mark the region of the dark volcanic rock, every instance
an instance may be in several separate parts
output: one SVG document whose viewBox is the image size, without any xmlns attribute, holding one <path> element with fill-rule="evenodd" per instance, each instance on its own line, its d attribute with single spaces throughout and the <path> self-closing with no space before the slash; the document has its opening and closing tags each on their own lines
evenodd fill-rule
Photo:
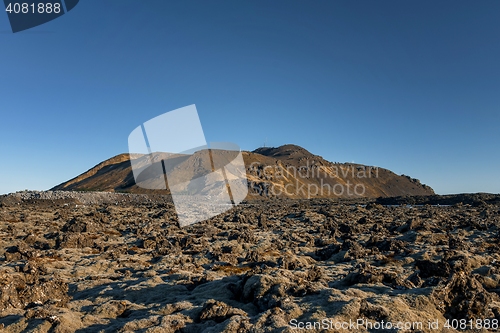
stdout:
<svg viewBox="0 0 500 333">
<path fill-rule="evenodd" d="M 458 203 L 451 206 L 412 205 L 386 206 L 367 200 L 280 200 L 248 203 L 233 208 L 206 221 L 184 228 L 178 228 L 173 205 L 163 198 L 142 196 L 68 193 L 81 202 L 28 197 L 18 200 L 3 200 L 0 215 L 0 330 L 10 332 L 176 332 L 289 332 L 291 320 L 313 321 L 326 316 L 336 322 L 361 319 L 390 322 L 436 319 L 443 323 L 448 319 L 500 319 L 500 255 L 498 249 L 500 222 L 500 206 L 494 197 L 484 195 L 455 197 L 475 203 Z M 431 333 L 446 332 L 424 328 L 420 332 Z M 442 202 L 441 196 L 426 199 Z M 414 204 L 425 199 L 412 198 Z"/>
<path fill-rule="evenodd" d="M 447 262 L 435 262 L 428 260 L 416 260 L 416 267 L 420 270 L 419 277 L 426 278 L 435 276 L 442 277 L 448 277 L 451 271 L 450 266 Z"/>
<path fill-rule="evenodd" d="M 494 314 L 492 310 L 489 306 L 492 301 L 499 301 L 498 295 L 489 292 L 485 290 L 481 283 L 477 280 L 475 276 L 469 276 L 461 272 L 456 272 L 444 288 L 436 290 L 434 297 L 438 307 L 444 312 L 445 317 L 451 319 L 456 318 L 473 319 L 494 318 Z"/>
<path fill-rule="evenodd" d="M 34 271 L 29 271 L 30 268 L 25 268 L 29 273 L 18 273 L 14 275 L 0 274 L 0 311 L 6 310 L 10 307 L 24 309 L 31 304 L 35 304 L 42 305 L 48 303 L 58 306 L 64 306 L 69 301 L 68 290 L 68 284 L 57 278 L 51 277 L 40 278 L 38 268 L 33 268 Z"/>
<path fill-rule="evenodd" d="M 246 316 L 246 312 L 242 310 L 233 308 L 225 303 L 211 299 L 206 302 L 203 307 L 199 315 L 199 320 L 203 321 L 204 320 L 212 320 L 216 322 L 222 322 L 231 317 L 235 315 L 239 315 Z"/>
</svg>

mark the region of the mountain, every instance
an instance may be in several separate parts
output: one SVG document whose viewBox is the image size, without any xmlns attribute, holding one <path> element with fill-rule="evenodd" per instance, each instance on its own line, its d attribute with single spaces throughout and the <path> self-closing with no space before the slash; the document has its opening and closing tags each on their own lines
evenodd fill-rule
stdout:
<svg viewBox="0 0 500 333">
<path fill-rule="evenodd" d="M 284 159 L 289 160 L 294 159 L 309 158 L 316 157 L 305 149 L 299 146 L 291 144 L 287 144 L 276 148 L 274 147 L 262 147 L 255 150 L 252 152 L 259 154 L 280 159 Z"/>
<path fill-rule="evenodd" d="M 289 144 L 278 147 L 262 147 L 251 152 L 243 151 L 242 155 L 244 160 L 249 189 L 247 200 L 275 197 L 301 198 L 324 197 L 354 198 L 361 197 L 387 197 L 435 194 L 432 188 L 409 176 L 398 175 L 387 169 L 359 164 L 330 162 L 298 146 Z M 137 186 L 132 171 L 132 164 L 142 166 L 148 159 L 149 155 L 131 154 L 120 154 L 97 165 L 80 175 L 51 189 L 52 190 L 99 191 L 141 193 L 170 194 L 168 190 L 157 190 L 147 189 Z M 155 153 L 153 159 L 156 168 L 162 167 L 169 174 L 175 175 L 176 179 L 193 179 L 211 172 L 211 165 L 204 156 L 207 150 L 188 155 Z M 222 165 L 233 159 L 235 153 L 222 150 L 211 150 L 213 159 Z M 203 192 L 198 194 L 211 195 L 211 190 L 221 179 L 207 179 L 203 185 Z M 164 176 L 144 180 L 151 189 L 157 184 L 164 184 Z M 149 174 L 145 171 L 141 176 Z"/>
</svg>

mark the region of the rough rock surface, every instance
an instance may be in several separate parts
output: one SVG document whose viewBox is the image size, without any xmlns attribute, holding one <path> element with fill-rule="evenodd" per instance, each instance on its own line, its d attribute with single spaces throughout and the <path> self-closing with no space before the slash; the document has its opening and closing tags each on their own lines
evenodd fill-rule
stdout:
<svg viewBox="0 0 500 333">
<path fill-rule="evenodd" d="M 168 198 L 134 195 L 91 193 L 27 192 L 0 197 L 0 332 L 297 332 L 293 324 L 338 323 L 361 320 L 373 323 L 423 323 L 410 329 L 374 329 L 359 327 L 355 332 L 456 332 L 443 326 L 447 320 L 466 320 L 468 324 L 487 319 L 492 323 L 500 319 L 500 206 L 498 197 L 475 195 L 469 203 L 458 202 L 450 206 L 410 205 L 403 201 L 398 205 L 384 205 L 377 201 L 291 200 L 276 200 L 243 204 L 207 221 L 183 228 L 178 228 L 174 207 Z M 354 331 L 316 326 L 307 332 L 341 332 Z M 498 332 L 490 323 L 490 329 L 467 326 L 465 332 Z M 438 329 L 430 328 L 428 322 L 439 322 Z"/>
</svg>

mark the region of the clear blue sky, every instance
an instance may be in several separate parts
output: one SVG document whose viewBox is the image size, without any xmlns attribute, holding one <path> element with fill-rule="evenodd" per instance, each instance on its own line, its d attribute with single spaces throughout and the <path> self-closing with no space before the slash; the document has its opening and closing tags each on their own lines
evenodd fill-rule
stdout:
<svg viewBox="0 0 500 333">
<path fill-rule="evenodd" d="M 352 162 L 380 166 L 418 178 L 441 194 L 464 192 L 500 192 L 500 60 L 500 1 L 254 1 L 82 0 L 71 12 L 44 25 L 16 34 L 11 33 L 6 13 L 0 13 L 0 110 L 1 114 L 0 145 L 0 194 L 25 189 L 47 189 L 81 173 L 103 160 L 127 151 L 127 136 L 139 124 L 165 112 L 196 103 L 208 141 L 227 141 L 237 143 L 245 150 L 253 150 L 265 143 L 271 147 L 293 142 L 331 161 Z"/>
</svg>

